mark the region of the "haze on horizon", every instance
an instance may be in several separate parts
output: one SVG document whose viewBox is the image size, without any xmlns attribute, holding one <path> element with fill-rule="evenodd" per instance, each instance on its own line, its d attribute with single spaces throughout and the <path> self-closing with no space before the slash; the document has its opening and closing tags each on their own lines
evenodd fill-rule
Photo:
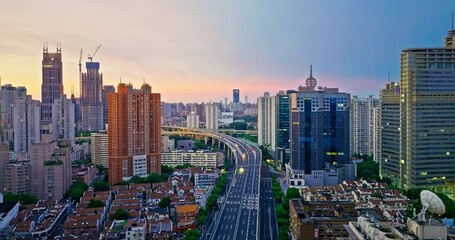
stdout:
<svg viewBox="0 0 455 240">
<path fill-rule="evenodd" d="M 288 1 L 279 3 L 275 1 L 239 1 L 155 2 L 143 0 L 134 2 L 116 0 L 108 1 L 93 1 L 85 0 L 69 3 L 63 1 L 47 0 L 39 1 L 26 0 L 22 1 L 1 1 L 0 8 L 4 10 L 0 16 L 0 54 L 0 74 L 3 84 L 10 83 L 17 86 L 26 86 L 29 94 L 40 100 L 42 46 L 44 42 L 48 42 L 49 51 L 55 51 L 58 42 L 62 44 L 64 85 L 66 94 L 70 94 L 72 88 L 79 94 L 78 65 L 80 48 L 83 48 L 83 64 L 98 45 L 103 44 L 93 61 L 100 61 L 105 85 L 117 85 L 121 77 L 123 82 L 131 82 L 138 88 L 144 80 L 150 84 L 154 92 L 161 92 L 163 102 L 196 102 L 221 101 L 226 97 L 232 101 L 232 88 L 239 88 L 242 102 L 246 94 L 250 102 L 255 102 L 257 97 L 267 91 L 273 94 L 280 90 L 295 89 L 309 76 L 309 65 L 313 64 L 313 72 L 320 86 L 337 87 L 344 91 L 361 96 L 378 95 L 378 91 L 387 81 L 388 71 L 392 80 L 399 81 L 399 61 L 401 49 L 417 47 L 437 47 L 442 46 L 444 36 L 451 26 L 451 10 L 455 9 L 455 2 L 447 0 L 441 1 L 385 1 Z"/>
</svg>

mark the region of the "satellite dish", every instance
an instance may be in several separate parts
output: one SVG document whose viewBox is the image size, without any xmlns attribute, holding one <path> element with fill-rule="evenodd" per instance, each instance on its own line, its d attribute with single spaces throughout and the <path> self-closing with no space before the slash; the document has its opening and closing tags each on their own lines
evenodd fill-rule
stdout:
<svg viewBox="0 0 455 240">
<path fill-rule="evenodd" d="M 422 205 L 422 209 L 420 213 L 418 215 L 418 220 L 421 221 L 425 222 L 425 215 L 426 211 L 436 214 L 441 215 L 445 213 L 445 206 L 441 199 L 434 193 L 430 191 L 426 190 L 422 190 L 420 194 L 420 197 Z"/>
</svg>

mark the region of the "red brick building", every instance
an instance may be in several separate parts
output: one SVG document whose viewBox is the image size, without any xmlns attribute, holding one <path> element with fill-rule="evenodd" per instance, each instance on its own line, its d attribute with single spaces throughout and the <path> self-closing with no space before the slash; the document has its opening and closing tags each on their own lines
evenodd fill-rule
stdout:
<svg viewBox="0 0 455 240">
<path fill-rule="evenodd" d="M 150 85 L 144 83 L 140 89 L 134 89 L 131 84 L 119 83 L 117 93 L 109 93 L 107 97 L 108 99 L 108 144 L 109 156 L 108 160 L 109 170 L 109 180 L 110 184 L 115 184 L 120 182 L 125 178 L 131 177 L 135 175 L 148 174 L 152 172 L 160 173 L 161 116 L 160 93 L 152 93 Z M 134 156 L 142 156 L 145 161 L 137 163 L 133 162 Z"/>
</svg>

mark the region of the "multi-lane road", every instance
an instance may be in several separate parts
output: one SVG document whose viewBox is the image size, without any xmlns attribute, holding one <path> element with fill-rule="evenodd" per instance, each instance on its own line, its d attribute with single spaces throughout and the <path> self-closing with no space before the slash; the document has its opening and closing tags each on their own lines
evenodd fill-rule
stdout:
<svg viewBox="0 0 455 240">
<path fill-rule="evenodd" d="M 177 130 L 182 134 L 194 132 L 193 134 L 209 136 L 222 142 L 228 146 L 233 154 L 232 158 L 235 160 L 235 166 L 230 183 L 227 187 L 226 194 L 219 210 L 215 213 L 211 213 L 202 232 L 201 239 L 220 240 L 251 239 L 278 239 L 278 235 L 276 219 L 275 206 L 272 195 L 270 178 L 267 172 L 261 181 L 261 164 L 262 158 L 260 149 L 255 144 L 223 134 L 199 129 L 191 129 L 179 127 L 169 127 Z"/>
<path fill-rule="evenodd" d="M 258 221 L 259 219 L 259 188 L 261 157 L 261 151 L 254 145 L 226 135 L 225 140 L 233 143 L 235 147 L 235 157 L 236 161 L 234 174 L 226 195 L 225 200 L 218 215 L 214 226 L 208 239 L 217 240 L 252 239 L 259 239 L 258 233 L 259 229 Z"/>
</svg>

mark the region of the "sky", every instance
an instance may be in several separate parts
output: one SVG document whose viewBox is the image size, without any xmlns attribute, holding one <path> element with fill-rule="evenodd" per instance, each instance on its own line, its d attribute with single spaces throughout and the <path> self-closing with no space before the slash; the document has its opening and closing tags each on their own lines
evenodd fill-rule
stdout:
<svg viewBox="0 0 455 240">
<path fill-rule="evenodd" d="M 342 91 L 363 97 L 370 95 L 378 96 L 378 92 L 388 80 L 389 71 L 392 81 L 399 81 L 400 53 L 402 49 L 418 47 L 439 47 L 443 45 L 443 38 L 451 27 L 451 11 L 455 9 L 455 0 L 426 1 L 422 0 L 356 0 L 288 1 L 260 0 L 203 1 L 97 0 L 62 1 L 54 0 L 0 1 L 0 76 L 4 85 L 8 83 L 18 86 L 26 86 L 29 93 L 36 99 L 41 99 L 41 66 L 43 42 L 48 42 L 49 51 L 55 51 L 58 41 L 62 47 L 64 90 L 67 94 L 79 94 L 78 64 L 81 47 L 84 61 L 102 44 L 93 61 L 100 61 L 104 85 L 117 85 L 120 81 L 132 83 L 137 89 L 145 81 L 151 85 L 153 91 L 161 93 L 162 102 L 200 102 L 232 100 L 232 88 L 240 89 L 241 101 L 248 95 L 248 101 L 253 102 L 265 92 L 276 93 L 280 90 L 295 89 L 304 83 L 309 74 L 309 65 L 313 64 L 313 74 L 320 86 L 337 87 Z"/>
</svg>

